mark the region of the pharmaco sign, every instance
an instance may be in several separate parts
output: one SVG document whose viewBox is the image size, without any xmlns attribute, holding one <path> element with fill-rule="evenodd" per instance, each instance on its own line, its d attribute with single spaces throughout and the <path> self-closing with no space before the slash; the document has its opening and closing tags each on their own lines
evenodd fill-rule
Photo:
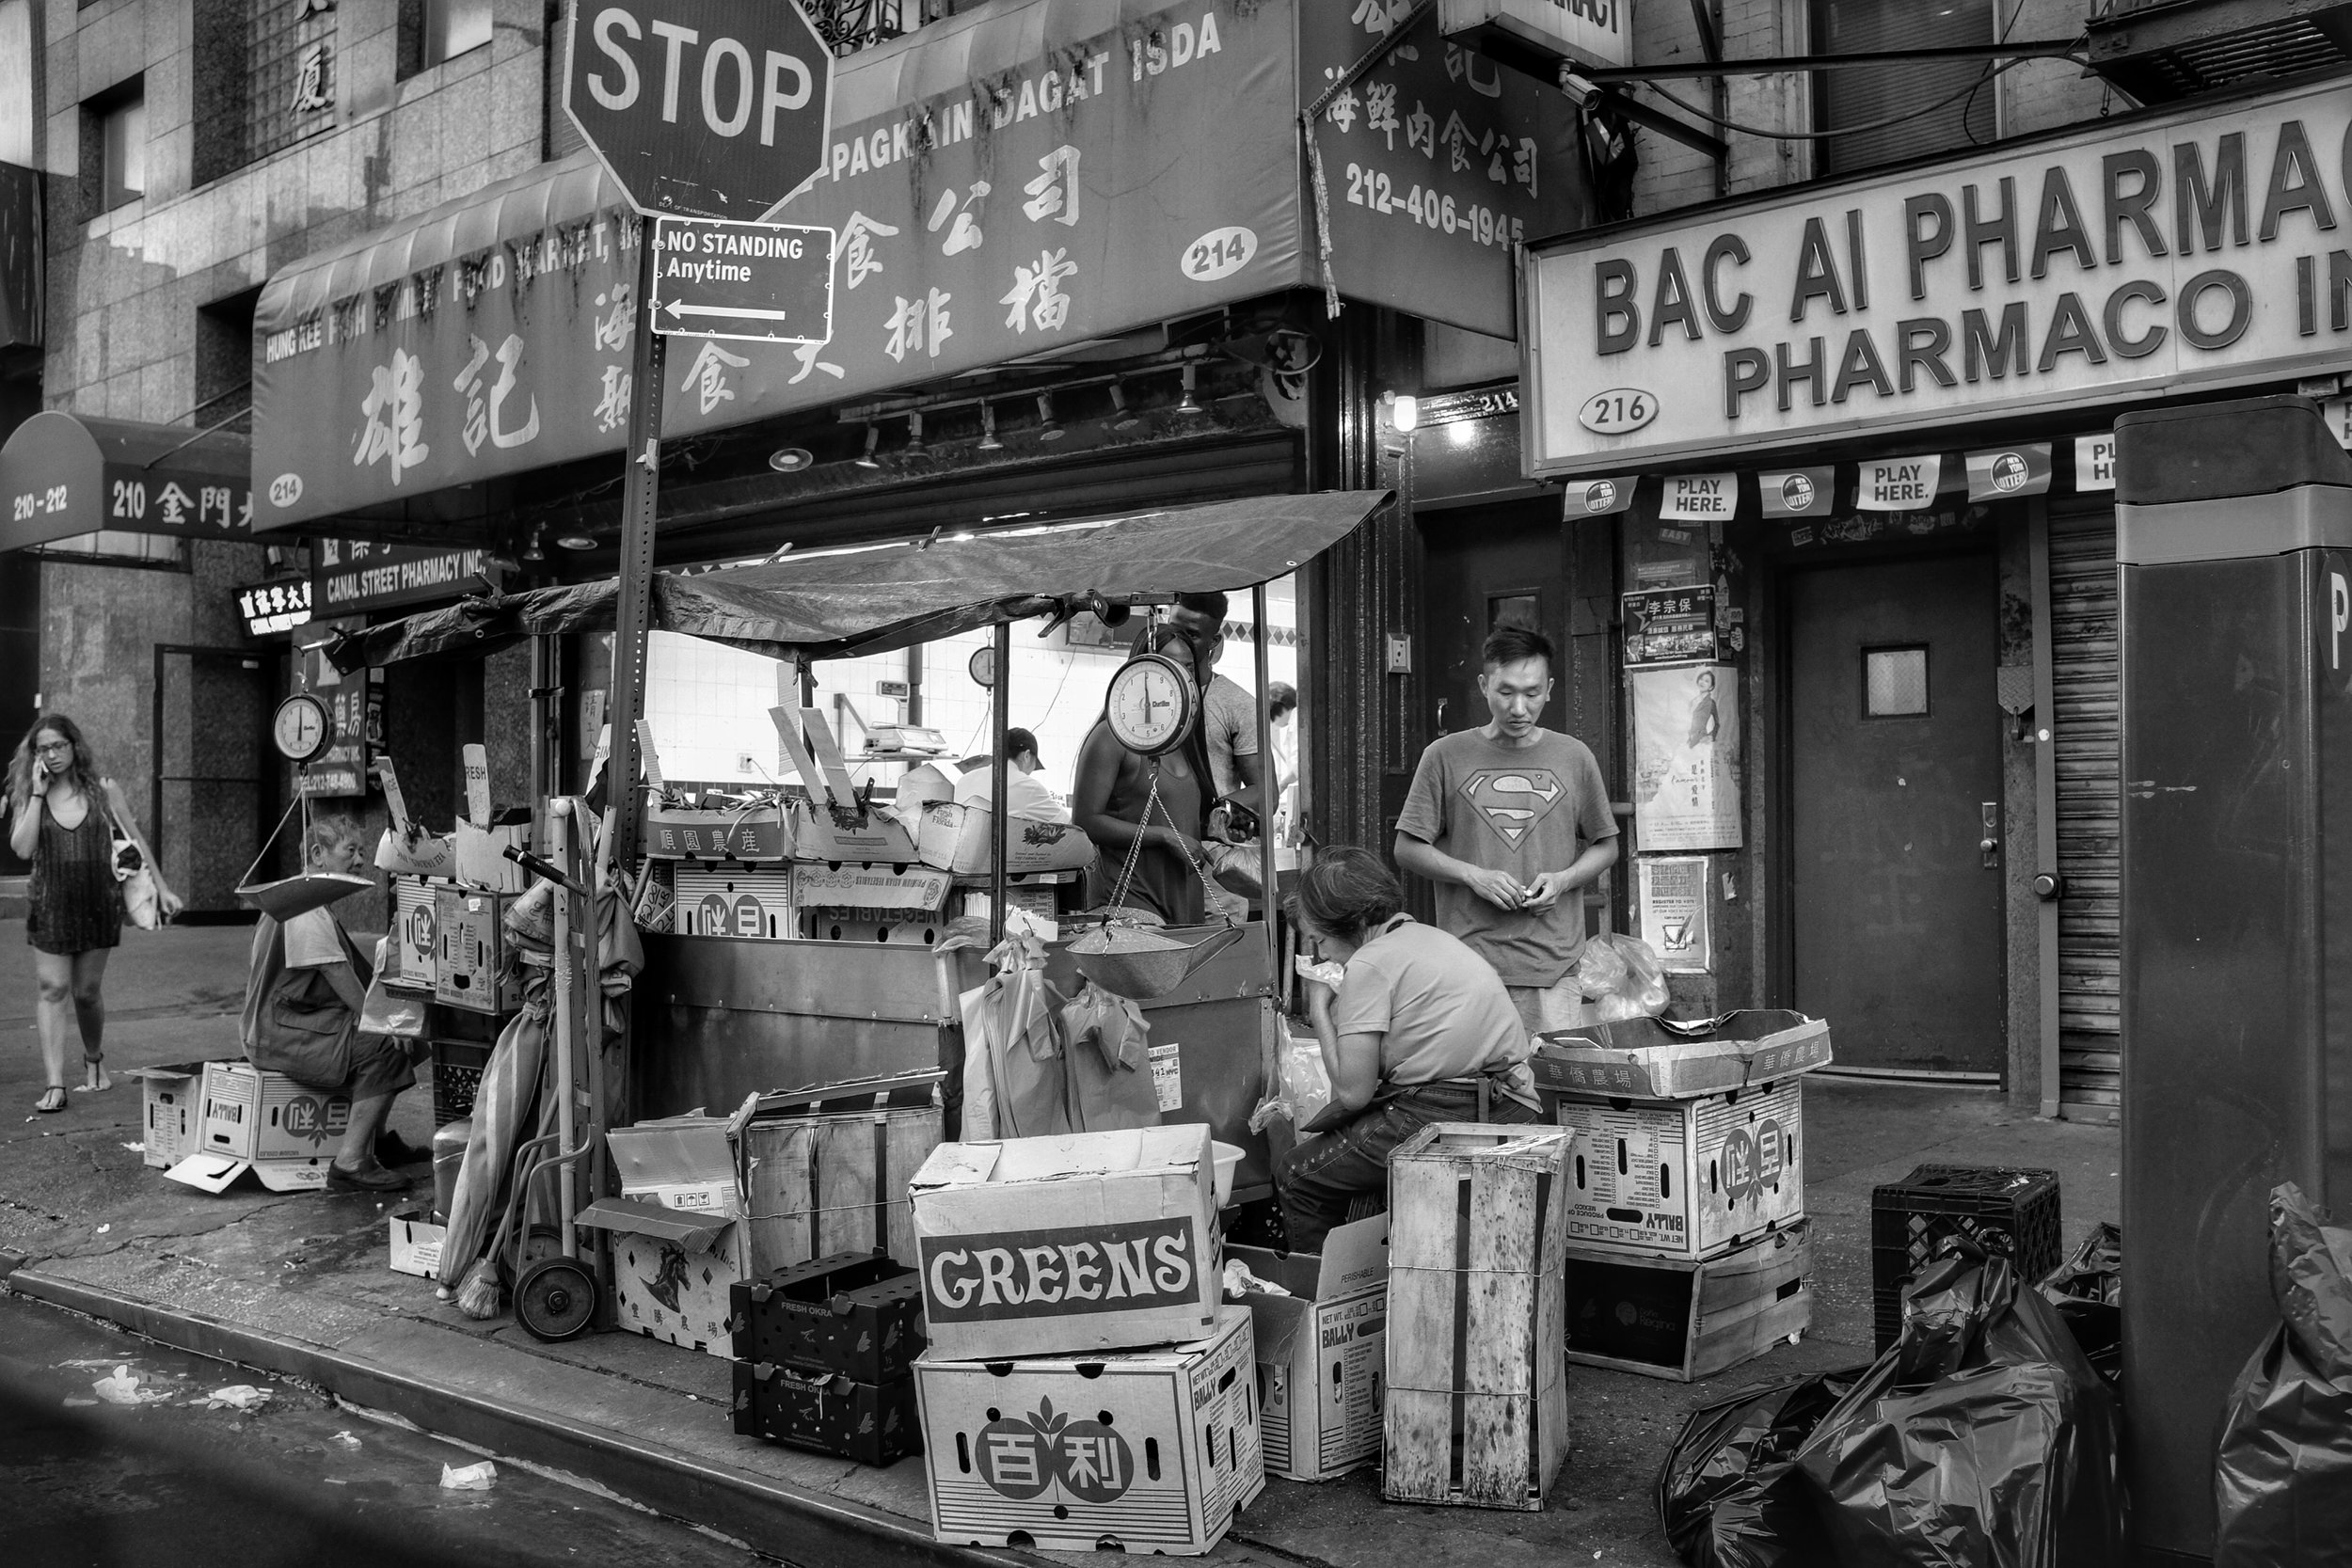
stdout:
<svg viewBox="0 0 2352 1568">
<path fill-rule="evenodd" d="M 1628 464 L 1815 439 L 1849 430 L 1893 431 L 2342 369 L 2352 347 L 2352 89 L 2340 83 L 2233 106 L 2106 126 L 2018 150 L 1715 210 L 1687 222 L 1565 238 L 1531 249 L 1524 269 L 1530 471 L 1537 475 L 1624 470 Z"/>
</svg>

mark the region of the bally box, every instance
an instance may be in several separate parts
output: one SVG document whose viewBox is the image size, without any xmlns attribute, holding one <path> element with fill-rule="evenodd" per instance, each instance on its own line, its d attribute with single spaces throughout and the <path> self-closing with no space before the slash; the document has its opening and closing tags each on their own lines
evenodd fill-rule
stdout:
<svg viewBox="0 0 2352 1568">
<path fill-rule="evenodd" d="M 1708 1259 L 1805 1215 L 1801 1079 L 1751 1089 L 1673 1100 L 1591 1099 L 1564 1093 L 1557 1101 L 1555 1119 L 1583 1136 L 1566 1196 L 1569 1244 L 1677 1258 Z"/>
<path fill-rule="evenodd" d="M 1263 1461 L 1269 1473 L 1306 1482 L 1331 1480 L 1379 1456 L 1382 1440 L 1381 1389 L 1388 1304 L 1389 1217 L 1384 1214 L 1336 1227 L 1327 1235 L 1322 1254 L 1282 1255 L 1258 1248 L 1229 1246 L 1226 1259 L 1243 1262 L 1254 1275 L 1290 1291 L 1288 1297 L 1252 1292 L 1244 1297 L 1253 1318 Z"/>
<path fill-rule="evenodd" d="M 910 1186 L 926 1319 L 932 1353 L 946 1361 L 1065 1354 L 1196 1340 L 1216 1332 L 1220 1293 L 1209 1129 L 1200 1123 L 1144 1129 L 939 1146 L 915 1174 Z"/>
<path fill-rule="evenodd" d="M 1090 1358 L 957 1361 L 928 1351 L 915 1367 L 935 1539 L 945 1544 L 1200 1556 L 1210 1551 L 1265 1484 L 1253 1375 L 1252 1315 L 1237 1306 L 1218 1311 L 1213 1334 L 1184 1345 Z"/>
</svg>

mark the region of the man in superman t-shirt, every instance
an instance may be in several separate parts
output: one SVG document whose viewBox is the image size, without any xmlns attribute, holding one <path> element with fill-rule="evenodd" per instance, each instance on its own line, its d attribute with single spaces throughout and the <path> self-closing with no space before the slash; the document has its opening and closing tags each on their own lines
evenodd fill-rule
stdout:
<svg viewBox="0 0 2352 1568">
<path fill-rule="evenodd" d="M 1530 1031 L 1566 1027 L 1581 998 L 1573 976 L 1584 942 L 1583 889 L 1617 861 L 1617 831 L 1595 755 L 1582 742 L 1536 723 L 1552 693 L 1553 647 L 1541 632 L 1506 625 L 1490 635 L 1483 648 L 1480 685 L 1491 716 L 1482 728 L 1441 736 L 1424 750 L 1401 814 L 1393 851 L 1398 865 L 1435 883 L 1438 924 L 1488 960 L 1501 975 Z"/>
</svg>

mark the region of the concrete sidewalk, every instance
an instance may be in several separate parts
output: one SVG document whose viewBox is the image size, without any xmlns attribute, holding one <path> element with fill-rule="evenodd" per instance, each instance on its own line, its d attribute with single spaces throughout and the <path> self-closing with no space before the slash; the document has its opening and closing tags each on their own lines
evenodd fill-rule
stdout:
<svg viewBox="0 0 2352 1568">
<path fill-rule="evenodd" d="M 22 922 L 0 922 L 0 1255 L 11 1290 L 121 1323 L 157 1339 L 314 1381 L 352 1402 L 400 1415 L 427 1430 L 585 1477 L 661 1513 L 707 1526 L 796 1564 L 1011 1560 L 1041 1554 L 971 1552 L 931 1544 L 920 1460 L 876 1470 L 733 1436 L 726 1418 L 730 1371 L 724 1361 L 624 1334 L 543 1346 L 506 1320 L 477 1323 L 435 1300 L 431 1284 L 385 1268 L 385 1202 L 362 1195 L 267 1195 L 246 1184 L 215 1198 L 167 1181 L 140 1164 L 138 1085 L 126 1081 L 52 1117 L 31 1114 L 40 1081 Z M 2069 1242 L 2097 1220 L 2118 1218 L 2117 1130 L 2016 1117 L 1992 1093 L 1809 1081 L 1805 1092 L 1808 1198 L 1817 1229 L 1816 1318 L 1804 1341 L 1693 1386 L 1572 1367 L 1573 1451 L 1550 1509 L 1534 1515 L 1384 1505 L 1369 1469 L 1320 1487 L 1273 1481 L 1212 1559 L 1224 1564 L 1328 1563 L 1346 1568 L 1504 1568 L 1561 1561 L 1670 1565 L 1649 1497 L 1659 1464 L 1688 1412 L 1752 1381 L 1866 1361 L 1870 1355 L 1869 1191 L 1925 1161 L 2046 1166 L 2061 1173 Z M 109 974 L 108 1062 L 116 1068 L 233 1054 L 249 928 L 201 927 L 127 935 Z M 393 1122 L 412 1144 L 430 1138 L 429 1085 L 404 1095 Z"/>
</svg>

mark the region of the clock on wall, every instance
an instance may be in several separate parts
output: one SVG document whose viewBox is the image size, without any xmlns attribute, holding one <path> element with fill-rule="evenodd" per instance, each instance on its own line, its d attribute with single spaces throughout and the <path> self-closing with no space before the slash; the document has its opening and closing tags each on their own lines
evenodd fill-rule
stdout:
<svg viewBox="0 0 2352 1568">
<path fill-rule="evenodd" d="M 277 709 L 272 723 L 272 739 L 282 755 L 297 765 L 306 765 L 320 758 L 335 744 L 337 737 L 332 713 L 326 702 L 313 693 L 300 692 L 287 698 Z"/>
</svg>

